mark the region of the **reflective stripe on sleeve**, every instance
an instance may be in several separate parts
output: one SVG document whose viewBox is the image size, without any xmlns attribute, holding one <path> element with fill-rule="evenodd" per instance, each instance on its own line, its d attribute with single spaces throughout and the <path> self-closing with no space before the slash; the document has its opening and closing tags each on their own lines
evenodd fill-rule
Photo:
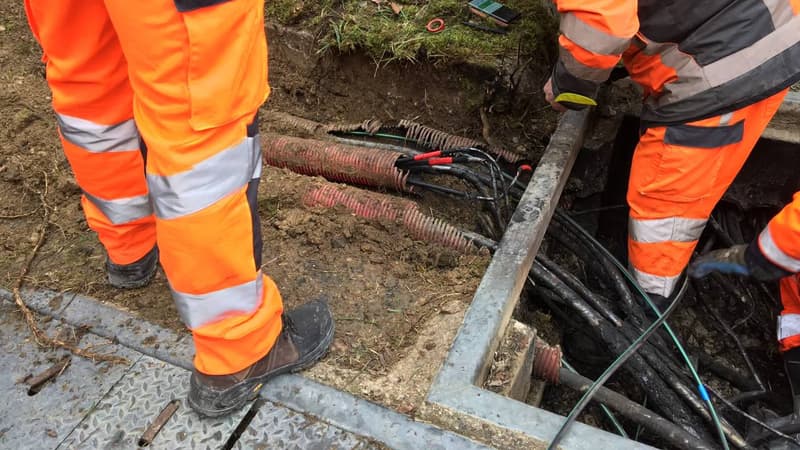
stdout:
<svg viewBox="0 0 800 450">
<path fill-rule="evenodd" d="M 140 146 L 138 130 L 133 119 L 128 120 L 112 125 L 102 125 L 90 121 L 61 114 L 56 114 L 59 128 L 64 139 L 81 148 L 94 153 L 128 151 L 138 151 Z"/>
<path fill-rule="evenodd" d="M 560 61 L 565 69 L 572 75 L 577 78 L 597 83 L 601 83 L 608 79 L 612 69 L 610 68 L 602 69 L 588 66 L 579 61 L 567 49 L 560 45 L 559 50 L 559 55 Z"/>
<path fill-rule="evenodd" d="M 188 215 L 204 209 L 247 185 L 256 175 L 260 175 L 261 155 L 258 137 L 245 137 L 241 142 L 202 161 L 187 171 L 167 176 L 147 174 L 147 179 L 156 215 L 162 219 L 172 219 Z"/>
<path fill-rule="evenodd" d="M 604 55 L 620 55 L 627 49 L 631 42 L 631 38 L 618 37 L 594 28 L 580 19 L 575 13 L 570 12 L 562 15 L 560 25 L 560 31 L 579 46 L 591 52 Z"/>
<path fill-rule="evenodd" d="M 632 240 L 640 243 L 679 242 L 693 242 L 698 240 L 707 222 L 707 219 L 696 219 L 675 217 L 660 219 L 629 219 L 629 233 Z"/>
<path fill-rule="evenodd" d="M 800 259 L 797 259 L 787 254 L 780 249 L 775 242 L 768 226 L 762 232 L 759 237 L 759 246 L 762 253 L 769 261 L 785 270 L 789 272 L 800 272 Z"/>
<path fill-rule="evenodd" d="M 789 48 L 797 44 L 797 37 L 800 33 L 800 16 L 794 16 L 785 24 L 751 46 L 717 61 L 704 67 L 704 74 L 712 87 L 721 85 L 757 68 L 771 59 L 779 55 Z"/>
<path fill-rule="evenodd" d="M 769 11 L 771 16 L 774 28 L 778 28 L 787 23 L 791 20 L 794 14 L 790 1 L 786 0 L 762 0 L 762 1 Z"/>
<path fill-rule="evenodd" d="M 192 330 L 237 314 L 247 314 L 253 312 L 261 305 L 263 292 L 263 277 L 260 271 L 256 275 L 255 280 L 231 287 L 204 294 L 192 294 L 182 293 L 172 289 L 172 293 L 179 313 L 184 323 Z"/>
<path fill-rule="evenodd" d="M 784 314 L 777 317 L 777 337 L 779 341 L 793 336 L 800 335 L 800 314 Z"/>
<path fill-rule="evenodd" d="M 108 219 L 112 223 L 116 225 L 128 223 L 150 216 L 152 213 L 152 209 L 149 196 L 145 195 L 132 197 L 109 200 L 103 199 L 84 192 L 84 196 L 102 212 Z"/>
</svg>

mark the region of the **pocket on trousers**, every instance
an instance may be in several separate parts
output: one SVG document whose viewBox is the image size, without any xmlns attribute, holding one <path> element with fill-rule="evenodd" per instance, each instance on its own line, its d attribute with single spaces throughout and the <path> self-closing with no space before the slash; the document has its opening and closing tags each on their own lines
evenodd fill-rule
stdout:
<svg viewBox="0 0 800 450">
<path fill-rule="evenodd" d="M 190 105 L 190 124 L 194 130 L 203 130 L 218 127 L 255 113 L 267 96 L 267 53 L 263 22 L 263 2 L 256 0 L 174 0 L 176 6 L 181 13 L 188 36 L 188 64 L 187 83 Z"/>
<path fill-rule="evenodd" d="M 687 125 L 668 126 L 666 129 L 660 153 L 654 160 L 648 182 L 639 187 L 640 194 L 648 197 L 677 202 L 688 203 L 709 197 L 715 189 L 719 173 L 725 158 L 725 146 L 739 143 L 742 139 L 744 121 L 733 125 L 706 127 Z"/>
</svg>

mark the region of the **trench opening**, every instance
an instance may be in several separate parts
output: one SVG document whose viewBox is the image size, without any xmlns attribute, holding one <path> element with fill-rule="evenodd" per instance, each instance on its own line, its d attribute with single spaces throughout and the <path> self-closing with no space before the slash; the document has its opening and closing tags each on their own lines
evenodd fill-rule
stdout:
<svg viewBox="0 0 800 450">
<path fill-rule="evenodd" d="M 695 365 L 703 382 L 713 393 L 712 402 L 733 431 L 746 442 L 763 445 L 773 439 L 781 440 L 724 404 L 716 395 L 731 401 L 739 409 L 780 429 L 783 423 L 777 418 L 792 413 L 790 390 L 776 342 L 776 318 L 781 308 L 777 283 L 758 283 L 735 277 L 721 276 L 690 283 L 686 296 L 668 321 Z M 632 154 L 638 140 L 639 126 L 638 117 L 625 116 L 615 136 L 598 149 L 582 151 L 561 201 L 561 208 L 621 261 L 627 265 L 627 208 L 625 198 Z M 714 226 L 707 226 L 696 249 L 698 253 L 750 242 L 800 187 L 794 163 L 800 146 L 762 139 L 713 213 Z M 532 326 L 541 340 L 561 346 L 564 359 L 582 375 L 593 380 L 617 357 L 598 330 L 560 301 L 554 291 L 527 285 L 517 312 L 517 319 Z M 644 358 L 636 365 L 629 361 L 605 386 L 632 401 L 668 418 L 678 411 L 691 414 L 679 426 L 697 431 L 703 440 L 718 446 L 713 427 L 683 395 L 675 393 L 676 385 L 693 386 L 665 333 L 658 332 L 661 345 L 652 349 L 653 358 L 666 360 L 662 365 Z M 612 310 L 624 319 L 619 296 L 605 274 L 600 261 L 576 254 L 564 237 L 569 232 L 554 219 L 539 253 L 558 263 L 593 292 L 608 300 Z M 674 443 L 618 413 L 607 415 L 595 401 L 577 420 L 658 447 L 677 447 Z M 563 385 L 548 384 L 541 397 L 529 397 L 529 402 L 562 415 L 568 414 L 580 397 L 579 393 Z M 641 373 L 642 365 L 663 379 L 656 385 Z M 670 399 L 681 402 L 679 409 L 663 403 Z M 666 368 L 674 372 L 670 382 L 662 371 Z"/>
</svg>

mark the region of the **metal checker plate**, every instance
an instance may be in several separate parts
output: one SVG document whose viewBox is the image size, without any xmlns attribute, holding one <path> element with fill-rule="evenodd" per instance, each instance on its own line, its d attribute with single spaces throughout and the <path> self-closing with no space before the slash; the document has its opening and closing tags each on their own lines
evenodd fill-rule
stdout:
<svg viewBox="0 0 800 450">
<path fill-rule="evenodd" d="M 330 449 L 347 450 L 364 450 L 377 448 L 367 440 L 345 431 L 291 410 L 271 402 L 265 401 L 248 427 L 241 435 L 234 448 L 241 450 L 264 450 L 268 449 L 285 450 L 326 450 Z"/>
<path fill-rule="evenodd" d="M 149 448 L 158 449 L 214 449 L 223 446 L 246 412 L 247 407 L 227 417 L 215 419 L 202 419 L 188 408 L 185 399 L 187 393 L 189 372 L 183 369 L 144 355 L 86 418 L 59 448 L 68 449 L 129 449 L 137 447 L 139 439 L 147 427 L 172 399 L 180 399 L 180 407 L 154 439 Z"/>
<path fill-rule="evenodd" d="M 129 369 L 130 365 L 96 363 L 73 356 L 70 365 L 51 382 L 44 385 L 38 395 L 28 396 L 28 385 L 22 381 L 29 375 L 37 375 L 49 368 L 66 355 L 65 351 L 43 350 L 36 345 L 28 328 L 14 306 L 3 304 L 0 308 L 0 366 L 3 370 L 0 383 L 0 448 L 55 448 Z M 93 335 L 86 335 L 80 341 L 80 347 L 92 346 L 98 353 L 111 353 L 128 358 L 132 365 L 141 355 Z M 75 329 L 54 320 L 49 322 L 41 321 L 39 325 L 49 336 L 58 336 L 63 339 L 71 337 Z"/>
</svg>

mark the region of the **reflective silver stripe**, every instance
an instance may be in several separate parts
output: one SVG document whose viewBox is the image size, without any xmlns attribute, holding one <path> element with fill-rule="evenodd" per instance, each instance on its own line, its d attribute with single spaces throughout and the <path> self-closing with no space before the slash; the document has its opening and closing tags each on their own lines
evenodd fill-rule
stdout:
<svg viewBox="0 0 800 450">
<path fill-rule="evenodd" d="M 773 25 L 776 29 L 789 22 L 794 15 L 791 3 L 787 0 L 762 0 L 762 1 L 769 11 L 771 15 Z"/>
<path fill-rule="evenodd" d="M 676 287 L 680 277 L 680 274 L 672 277 L 652 275 L 634 268 L 634 276 L 642 289 L 649 294 L 657 294 L 667 298 L 672 294 Z"/>
<path fill-rule="evenodd" d="M 584 22 L 575 13 L 567 13 L 562 15 L 560 23 L 560 31 L 569 39 L 581 47 L 593 53 L 604 55 L 620 55 L 627 49 L 630 44 L 631 39 L 612 35 L 597 29 Z"/>
<path fill-rule="evenodd" d="M 601 83 L 607 80 L 612 70 L 611 68 L 605 69 L 600 69 L 588 66 L 577 60 L 566 48 L 559 47 L 560 59 L 567 71 L 576 78 Z"/>
<path fill-rule="evenodd" d="M 61 114 L 56 114 L 60 130 L 65 139 L 75 145 L 91 152 L 111 152 L 139 150 L 140 145 L 138 130 L 133 119 L 112 125 L 102 125 L 90 121 Z"/>
<path fill-rule="evenodd" d="M 152 214 L 152 209 L 149 196 L 147 195 L 110 200 L 102 199 L 84 192 L 84 196 L 93 204 L 115 225 L 123 224 L 147 217 Z"/>
<path fill-rule="evenodd" d="M 733 112 L 729 112 L 724 114 L 720 117 L 720 125 L 724 126 L 729 125 L 731 120 L 733 116 Z"/>
<path fill-rule="evenodd" d="M 239 143 L 200 162 L 191 169 L 182 173 L 166 176 L 147 174 L 147 179 L 156 214 L 161 219 L 171 219 L 195 213 L 213 204 L 247 185 L 255 174 L 260 174 L 260 149 L 257 137 L 246 137 Z"/>
<path fill-rule="evenodd" d="M 263 278 L 260 271 L 256 275 L 255 280 L 239 285 L 204 294 L 187 294 L 171 289 L 173 297 L 182 320 L 191 330 L 234 315 L 252 313 L 262 304 Z"/>
<path fill-rule="evenodd" d="M 800 335 L 800 314 L 784 314 L 777 317 L 777 337 L 779 341 L 793 336 Z"/>
<path fill-rule="evenodd" d="M 693 242 L 698 240 L 707 222 L 707 219 L 697 219 L 674 217 L 662 219 L 629 219 L 629 233 L 632 240 L 636 242 L 645 243 L 655 243 L 672 241 L 675 242 Z"/>
<path fill-rule="evenodd" d="M 800 260 L 788 255 L 779 248 L 772 237 L 768 225 L 762 232 L 759 237 L 759 242 L 760 250 L 769 261 L 789 272 L 800 272 Z"/>
<path fill-rule="evenodd" d="M 749 47 L 719 60 L 704 67 L 704 72 L 708 81 L 712 87 L 719 86 L 755 69 L 770 59 L 780 54 L 792 46 L 797 44 L 800 33 L 800 16 L 794 16 L 787 23 Z"/>
<path fill-rule="evenodd" d="M 651 56 L 660 55 L 663 64 L 675 70 L 677 75 L 676 81 L 664 85 L 661 95 L 648 97 L 647 103 L 661 105 L 674 102 L 710 88 L 712 88 L 705 76 L 703 68 L 690 56 L 680 50 L 677 44 L 671 43 L 657 43 L 652 41 L 647 43 L 644 53 Z"/>
</svg>

